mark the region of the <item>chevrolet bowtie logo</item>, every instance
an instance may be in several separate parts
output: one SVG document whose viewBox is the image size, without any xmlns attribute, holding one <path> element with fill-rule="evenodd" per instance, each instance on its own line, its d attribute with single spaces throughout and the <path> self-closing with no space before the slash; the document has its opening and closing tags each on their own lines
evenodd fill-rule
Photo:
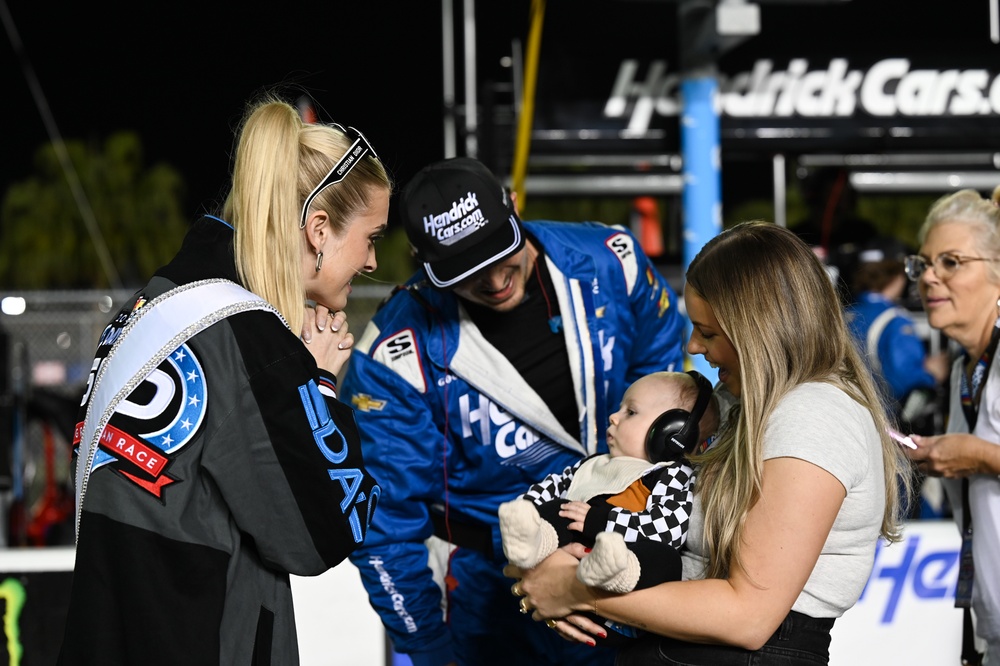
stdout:
<svg viewBox="0 0 1000 666">
<path fill-rule="evenodd" d="M 373 399 L 370 395 L 364 394 L 357 394 L 353 396 L 351 401 L 355 408 L 363 412 L 376 411 L 381 411 L 384 407 L 386 403 L 384 400 Z"/>
<path fill-rule="evenodd" d="M 658 305 L 658 317 L 662 317 L 665 312 L 669 309 L 670 305 L 670 298 L 668 293 L 665 288 L 661 292 Z"/>
</svg>

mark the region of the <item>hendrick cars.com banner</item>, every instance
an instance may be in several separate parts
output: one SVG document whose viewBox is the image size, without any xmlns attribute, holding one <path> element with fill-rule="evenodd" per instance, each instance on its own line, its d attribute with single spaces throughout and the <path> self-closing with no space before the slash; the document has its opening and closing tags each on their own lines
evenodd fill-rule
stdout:
<svg viewBox="0 0 1000 666">
<path fill-rule="evenodd" d="M 876 3 L 826 3 L 809 7 L 786 3 L 761 3 L 760 33 L 720 50 L 713 65 L 723 150 L 786 151 L 988 150 L 1000 148 L 1000 45 L 990 41 L 986 3 L 951 3 L 948 10 L 948 23 L 968 28 L 947 33 L 940 28 L 941 14 L 884 1 Z M 707 76 L 707 70 L 685 71 L 676 3 L 626 3 L 615 12 L 602 12 L 600 20 L 582 20 L 576 16 L 584 11 L 577 2 L 549 6 L 538 69 L 532 152 L 634 153 L 679 149 L 680 83 L 685 76 Z M 629 39 L 612 39 L 615 34 L 628 34 Z M 898 20 L 901 7 L 908 20 Z"/>
<path fill-rule="evenodd" d="M 783 66 L 770 59 L 756 60 L 750 69 L 730 75 L 719 74 L 719 110 L 721 115 L 736 118 L 802 117 L 806 118 L 867 116 L 878 117 L 935 117 L 1000 116 L 1000 75 L 985 68 L 915 68 L 908 58 L 884 58 L 864 68 L 852 66 L 847 58 L 834 58 L 827 61 L 812 62 L 804 58 L 793 58 Z M 621 62 L 604 108 L 605 118 L 627 117 L 629 132 L 643 132 L 649 129 L 652 116 L 677 116 L 681 109 L 679 90 L 681 75 L 676 72 L 670 73 L 666 60 L 653 60 L 644 67 L 638 60 L 626 59 Z"/>
</svg>

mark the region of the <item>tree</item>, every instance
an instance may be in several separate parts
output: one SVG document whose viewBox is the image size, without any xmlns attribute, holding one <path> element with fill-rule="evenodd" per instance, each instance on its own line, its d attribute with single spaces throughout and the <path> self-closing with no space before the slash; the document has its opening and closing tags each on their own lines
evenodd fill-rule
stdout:
<svg viewBox="0 0 1000 666">
<path fill-rule="evenodd" d="M 163 164 L 144 167 L 141 141 L 135 133 L 123 131 L 113 134 L 100 146 L 75 140 L 64 144 L 123 286 L 140 285 L 177 251 L 188 225 L 182 206 L 183 181 L 176 169 Z M 48 143 L 35 154 L 35 174 L 8 187 L 0 214 L 0 284 L 9 289 L 98 288 L 114 286 L 105 271 L 53 145 Z"/>
</svg>

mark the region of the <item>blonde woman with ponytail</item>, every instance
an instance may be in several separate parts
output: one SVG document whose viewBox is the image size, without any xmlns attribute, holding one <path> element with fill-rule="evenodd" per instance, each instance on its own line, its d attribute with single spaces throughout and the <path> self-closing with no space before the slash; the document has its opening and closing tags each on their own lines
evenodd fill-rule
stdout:
<svg viewBox="0 0 1000 666">
<path fill-rule="evenodd" d="M 587 641 L 604 630 L 578 614 L 582 610 L 647 630 L 646 635 L 620 653 L 616 664 L 777 665 L 828 663 L 830 632 L 835 620 L 857 601 L 870 575 L 878 540 L 896 541 L 900 534 L 900 495 L 908 486 L 908 461 L 889 437 L 884 402 L 850 338 L 834 288 L 820 262 L 800 239 L 786 229 L 764 222 L 748 222 L 724 232 L 707 243 L 689 267 L 684 297 L 693 328 L 687 351 L 701 355 L 719 370 L 720 382 L 738 401 L 713 447 L 693 460 L 698 468 L 694 506 L 684 563 L 684 580 L 616 597 L 585 587 L 575 578 L 576 559 L 565 552 L 554 554 L 531 572 L 515 572 L 537 620 L 546 620 L 567 639 Z"/>
<path fill-rule="evenodd" d="M 298 664 L 298 655 L 289 574 L 317 575 L 339 563 L 363 543 L 381 491 L 366 469 L 352 409 L 336 398 L 336 377 L 349 357 L 353 341 L 343 312 L 355 275 L 376 269 L 375 243 L 386 227 L 392 182 L 368 141 L 354 128 L 304 123 L 294 107 L 274 97 L 253 104 L 240 127 L 230 190 L 220 216 L 206 215 L 195 221 L 176 256 L 127 302 L 103 333 L 82 403 L 75 445 L 78 541 L 70 604 L 59 664 Z"/>
<path fill-rule="evenodd" d="M 391 184 L 382 164 L 370 151 L 348 171 L 348 178 L 317 191 L 339 158 L 344 156 L 354 141 L 366 146 L 363 135 L 348 136 L 343 128 L 303 123 L 294 107 L 274 99 L 259 105 L 246 116 L 235 158 L 232 187 L 224 205 L 223 218 L 233 226 L 236 264 L 241 279 L 248 288 L 273 304 L 283 313 L 293 331 L 303 330 L 303 304 L 307 298 L 319 303 L 318 314 L 340 311 L 345 305 L 353 276 L 376 269 L 374 242 L 382 237 L 386 224 Z M 314 196 L 305 212 L 302 205 L 312 192 Z M 311 332 L 307 327 L 303 334 L 309 341 Z"/>
</svg>

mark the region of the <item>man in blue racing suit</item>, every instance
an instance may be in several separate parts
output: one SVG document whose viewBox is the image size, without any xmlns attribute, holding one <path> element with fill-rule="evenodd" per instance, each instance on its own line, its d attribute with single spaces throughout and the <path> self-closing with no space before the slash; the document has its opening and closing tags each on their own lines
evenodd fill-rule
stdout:
<svg viewBox="0 0 1000 666">
<path fill-rule="evenodd" d="M 356 409 L 367 467 L 382 488 L 381 502 L 364 545 L 351 556 L 397 651 L 408 654 L 415 666 L 510 664 L 612 664 L 611 651 L 568 642 L 521 610 L 502 571 L 504 561 L 496 508 L 548 474 L 565 469 L 587 455 L 607 452 L 605 430 L 629 383 L 653 371 L 681 369 L 683 324 L 674 293 L 626 230 L 597 223 L 522 222 L 502 185 L 483 164 L 468 158 L 454 158 L 426 166 L 401 193 L 402 219 L 423 268 L 382 305 L 357 343 L 342 389 Z"/>
<path fill-rule="evenodd" d="M 875 376 L 884 379 L 895 417 L 908 421 L 907 410 L 908 400 L 914 392 L 922 391 L 932 393 L 944 380 L 950 370 L 950 360 L 947 351 L 930 356 L 908 311 L 900 305 L 907 285 L 904 269 L 905 246 L 893 239 L 876 238 L 864 246 L 857 259 L 857 268 L 851 281 L 855 299 L 846 309 L 845 314 L 852 333 Z M 904 428 L 911 427 L 911 423 L 902 423 Z"/>
</svg>

